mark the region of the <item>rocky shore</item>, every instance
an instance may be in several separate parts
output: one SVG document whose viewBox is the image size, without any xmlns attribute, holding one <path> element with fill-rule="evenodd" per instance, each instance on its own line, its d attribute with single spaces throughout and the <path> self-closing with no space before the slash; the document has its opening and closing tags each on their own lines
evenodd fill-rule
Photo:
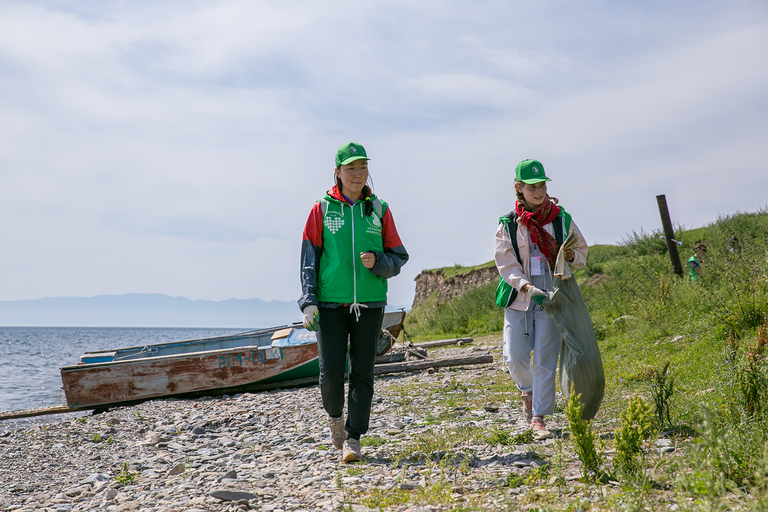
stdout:
<svg viewBox="0 0 768 512">
<path fill-rule="evenodd" d="M 378 510 L 445 510 L 461 507 L 480 510 L 507 510 L 526 493 L 525 476 L 545 464 L 546 450 L 552 451 L 555 440 L 495 444 L 481 434 L 504 433 L 524 439 L 527 431 L 511 392 L 504 401 L 468 388 L 470 384 L 482 379 L 509 382 L 500 357 L 500 340 L 488 337 L 468 347 L 437 350 L 433 357 L 471 351 L 493 351 L 495 363 L 377 377 L 370 432 L 362 439 L 365 461 L 347 466 L 332 447 L 317 386 L 192 400 L 164 399 L 98 413 L 70 413 L 35 421 L 0 424 L 0 510 L 114 511 L 151 510 L 178 511 L 243 510 L 285 511 Z M 440 436 L 472 431 L 458 450 L 440 450 Z M 454 396 L 465 398 L 472 394 L 471 406 L 458 406 Z M 561 477 L 573 482 L 580 474 L 576 467 Z M 439 399 L 431 392 L 437 390 L 444 392 Z"/>
</svg>

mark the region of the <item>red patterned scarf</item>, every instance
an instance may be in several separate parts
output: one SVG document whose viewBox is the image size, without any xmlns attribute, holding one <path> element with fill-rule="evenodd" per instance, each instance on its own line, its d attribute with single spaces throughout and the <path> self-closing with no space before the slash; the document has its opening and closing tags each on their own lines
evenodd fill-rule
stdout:
<svg viewBox="0 0 768 512">
<path fill-rule="evenodd" d="M 557 256 L 558 248 L 556 239 L 545 230 L 543 226 L 555 220 L 560 212 L 560 208 L 547 196 L 544 202 L 533 212 L 528 212 L 519 201 L 516 204 L 516 214 L 521 220 L 522 224 L 528 228 L 532 243 L 538 245 L 540 250 L 546 258 L 552 271 L 554 271 L 554 267 Z"/>
</svg>

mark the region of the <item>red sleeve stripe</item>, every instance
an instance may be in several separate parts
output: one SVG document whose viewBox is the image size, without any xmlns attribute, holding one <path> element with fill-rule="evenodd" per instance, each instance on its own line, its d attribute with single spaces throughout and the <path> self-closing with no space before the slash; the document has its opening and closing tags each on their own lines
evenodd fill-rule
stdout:
<svg viewBox="0 0 768 512">
<path fill-rule="evenodd" d="M 305 226 L 303 234 L 303 240 L 308 240 L 313 246 L 322 247 L 323 243 L 323 216 L 320 203 L 316 201 L 310 213 Z"/>
<path fill-rule="evenodd" d="M 401 246 L 403 245 L 399 237 L 390 208 L 387 207 L 382 220 L 382 231 L 383 245 L 384 249 L 390 249 Z"/>
</svg>

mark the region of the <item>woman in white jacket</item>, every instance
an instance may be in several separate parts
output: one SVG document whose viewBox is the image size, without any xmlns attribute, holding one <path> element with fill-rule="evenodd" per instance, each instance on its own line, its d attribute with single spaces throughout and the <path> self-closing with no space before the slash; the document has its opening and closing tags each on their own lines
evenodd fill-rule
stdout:
<svg viewBox="0 0 768 512">
<path fill-rule="evenodd" d="M 548 178 L 540 161 L 528 159 L 519 163 L 516 168 L 515 188 L 517 199 L 514 212 L 501 222 L 495 236 L 495 262 L 501 277 L 518 294 L 504 309 L 503 358 L 516 385 L 521 393 L 524 417 L 539 438 L 551 437 L 543 418 L 554 413 L 555 379 L 560 346 L 560 335 L 551 319 L 540 304 L 544 297 L 544 292 L 550 286 L 557 254 L 562 241 L 555 238 L 558 230 L 564 240 L 570 232 L 575 232 L 578 241 L 573 250 L 566 251 L 566 259 L 573 270 L 584 267 L 588 248 L 583 236 L 566 211 L 557 204 L 558 200 L 547 195 Z M 515 233 L 519 259 L 510 238 L 510 232 Z M 510 230 L 507 222 L 516 222 L 516 230 Z M 563 229 L 555 228 L 555 223 L 562 223 Z M 533 369 L 531 363 L 531 353 L 533 353 Z"/>
</svg>

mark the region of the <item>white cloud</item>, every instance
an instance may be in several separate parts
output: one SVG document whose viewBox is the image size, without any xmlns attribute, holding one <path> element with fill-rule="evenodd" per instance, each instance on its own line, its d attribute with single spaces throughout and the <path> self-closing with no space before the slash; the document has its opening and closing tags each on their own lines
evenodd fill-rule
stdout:
<svg viewBox="0 0 768 512">
<path fill-rule="evenodd" d="M 215 300 L 233 297 L 290 300 L 298 295 L 298 250 L 302 226 L 312 203 L 330 184 L 334 149 L 352 139 L 369 148 L 377 192 L 390 203 L 412 260 L 389 286 L 392 303 L 410 303 L 414 276 L 424 268 L 489 261 L 496 219 L 511 208 L 511 175 L 518 159 L 539 157 L 555 179 L 551 188 L 573 214 L 590 242 L 612 243 L 633 230 L 658 226 L 655 194 L 666 193 L 674 219 L 693 228 L 736 210 L 754 210 L 766 204 L 766 68 L 761 64 L 768 49 L 768 9 L 760 2 L 621 5 L 606 2 L 593 4 L 464 2 L 245 2 L 24 3 L 7 1 L 0 6 L 0 228 L 4 243 L 0 267 L 15 270 L 0 277 L 0 300 L 148 291 Z M 734 180 L 749 183 L 745 188 L 723 186 Z"/>
</svg>

